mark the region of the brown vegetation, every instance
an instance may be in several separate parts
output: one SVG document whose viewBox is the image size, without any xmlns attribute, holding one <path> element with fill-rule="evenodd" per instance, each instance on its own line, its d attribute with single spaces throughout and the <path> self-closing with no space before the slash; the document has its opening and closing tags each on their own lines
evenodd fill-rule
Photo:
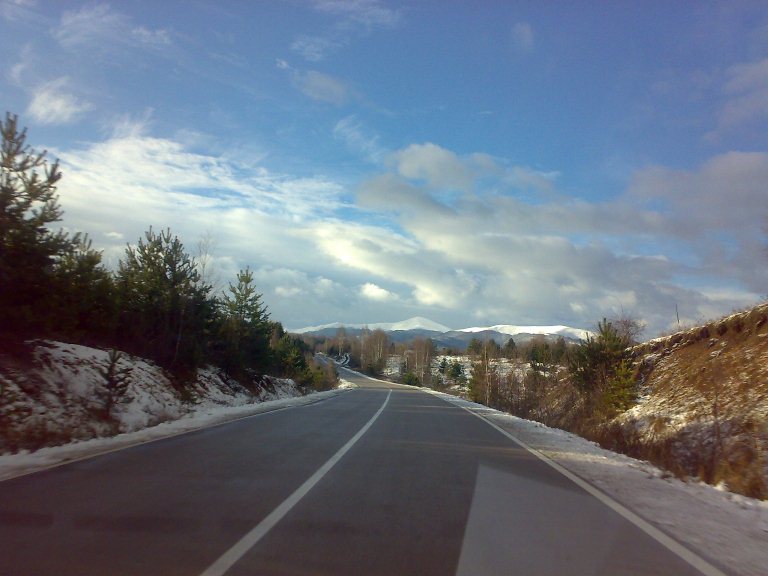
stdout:
<svg viewBox="0 0 768 576">
<path fill-rule="evenodd" d="M 633 407 L 611 418 L 603 418 L 584 409 L 567 377 L 551 383 L 539 411 L 545 423 L 570 430 L 598 442 L 605 447 L 653 462 L 681 478 L 696 478 L 754 498 L 768 498 L 768 303 L 752 309 L 688 330 L 641 344 L 631 349 L 634 374 L 638 389 L 638 401 Z"/>
</svg>

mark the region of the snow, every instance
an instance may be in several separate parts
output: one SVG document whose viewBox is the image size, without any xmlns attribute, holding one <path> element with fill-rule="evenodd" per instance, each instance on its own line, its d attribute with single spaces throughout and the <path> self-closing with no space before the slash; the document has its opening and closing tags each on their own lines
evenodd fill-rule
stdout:
<svg viewBox="0 0 768 576">
<path fill-rule="evenodd" d="M 414 317 L 400 322 L 390 323 L 354 324 L 344 324 L 337 322 L 318 326 L 314 326 L 291 330 L 292 333 L 299 334 L 321 331 L 327 329 L 336 329 L 340 328 L 359 329 L 367 328 L 371 330 L 398 331 L 418 330 L 418 329 L 438 332 L 442 333 L 449 332 L 451 329 L 443 325 L 423 317 Z"/>
<path fill-rule="evenodd" d="M 433 394 L 482 416 L 591 484 L 699 554 L 722 566 L 729 572 L 744 575 L 765 576 L 768 571 L 768 502 L 747 498 L 701 483 L 685 483 L 648 463 L 606 450 L 576 435 L 504 413 L 446 394 L 424 389 Z"/>
<path fill-rule="evenodd" d="M 592 333 L 588 331 L 561 325 L 547 326 L 529 326 L 507 325 L 496 325 L 488 327 L 477 327 L 465 328 L 457 331 L 462 332 L 473 333 L 487 331 L 494 331 L 513 336 L 520 334 L 553 335 L 557 335 L 577 339 L 584 339 Z"/>
<path fill-rule="evenodd" d="M 121 354 L 117 363 L 117 370 L 128 370 L 128 387 L 124 396 L 117 400 L 107 416 L 105 412 L 105 373 L 110 361 L 109 351 L 72 344 L 50 341 L 38 341 L 34 347 L 32 364 L 15 364 L 6 360 L 0 364 L 0 383 L 3 393 L 0 414 L 3 425 L 3 435 L 0 439 L 0 452 L 13 452 L 23 449 L 37 449 L 132 433 L 182 418 L 188 423 L 205 414 L 217 414 L 223 409 L 259 410 L 257 404 L 304 396 L 294 381 L 266 376 L 249 390 L 211 365 L 201 368 L 184 384 L 182 393 L 166 371 L 151 362 L 126 354 Z"/>
<path fill-rule="evenodd" d="M 346 325 L 342 323 L 338 322 L 333 323 L 315 326 L 311 326 L 302 328 L 294 329 L 289 329 L 288 332 L 295 334 L 301 334 L 311 332 L 316 332 L 321 331 L 326 329 L 351 328 L 362 328 L 364 325 Z"/>
<path fill-rule="evenodd" d="M 292 333 L 300 334 L 338 328 L 360 329 L 367 328 L 372 330 L 379 329 L 390 332 L 395 331 L 424 330 L 445 333 L 455 331 L 450 328 L 426 318 L 418 316 L 400 322 L 392 323 L 350 324 L 334 323 L 291 330 Z M 574 339 L 584 339 L 592 333 L 586 330 L 574 328 L 562 325 L 546 326 L 522 326 L 501 324 L 488 327 L 472 327 L 455 330 L 459 332 L 474 333 L 486 331 L 494 331 L 513 336 L 519 334 L 554 335 L 559 335 Z"/>
<path fill-rule="evenodd" d="M 422 317 L 415 317 L 408 320 L 392 324 L 387 330 L 392 331 L 404 331 L 421 329 L 443 333 L 450 331 L 450 328 L 438 323 Z"/>
</svg>

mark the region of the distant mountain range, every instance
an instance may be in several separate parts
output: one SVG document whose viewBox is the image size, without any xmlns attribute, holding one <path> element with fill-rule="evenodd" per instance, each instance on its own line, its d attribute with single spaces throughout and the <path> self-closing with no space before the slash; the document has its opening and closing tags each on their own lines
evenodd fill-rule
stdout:
<svg viewBox="0 0 768 576">
<path fill-rule="evenodd" d="M 474 337 L 481 340 L 491 339 L 503 346 L 511 337 L 517 343 L 529 342 L 534 337 L 540 336 L 553 341 L 561 337 L 569 341 L 579 341 L 591 333 L 585 330 L 560 325 L 552 326 L 536 326 L 496 325 L 488 327 L 473 327 L 454 330 L 424 317 L 415 317 L 404 321 L 393 323 L 349 324 L 335 323 L 292 330 L 291 333 L 330 337 L 334 337 L 342 326 L 349 336 L 359 335 L 364 329 L 374 330 L 379 329 L 387 332 L 391 340 L 398 342 L 406 342 L 418 337 L 431 338 L 436 346 L 463 350 Z"/>
</svg>

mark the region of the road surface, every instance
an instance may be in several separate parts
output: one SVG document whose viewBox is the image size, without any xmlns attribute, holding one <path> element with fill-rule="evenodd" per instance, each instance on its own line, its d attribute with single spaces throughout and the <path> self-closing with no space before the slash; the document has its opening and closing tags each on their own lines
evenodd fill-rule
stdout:
<svg viewBox="0 0 768 576">
<path fill-rule="evenodd" d="M 702 572 L 556 470 L 471 413 L 430 394 L 406 387 L 378 382 L 345 372 L 344 377 L 362 387 L 309 406 L 281 410 L 88 459 L 0 483 L 0 575 L 15 575 L 285 575 L 495 575 L 502 574 L 625 575 L 683 575 L 720 573 L 704 562 Z"/>
</svg>

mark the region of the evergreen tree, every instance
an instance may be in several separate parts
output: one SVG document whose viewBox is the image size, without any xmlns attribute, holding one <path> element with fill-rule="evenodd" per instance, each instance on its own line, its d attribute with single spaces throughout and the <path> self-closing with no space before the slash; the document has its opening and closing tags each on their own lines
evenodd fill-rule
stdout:
<svg viewBox="0 0 768 576">
<path fill-rule="evenodd" d="M 52 279 L 56 260 L 70 247 L 70 241 L 62 231 L 54 233 L 47 226 L 62 219 L 55 186 L 61 177 L 58 162 L 48 163 L 45 151 L 37 153 L 26 144 L 26 129 L 19 131 L 17 116 L 7 113 L 4 122 L 0 120 L 0 133 L 2 140 L 0 147 L 0 328 L 6 336 L 22 338 L 26 335 L 43 332 L 50 323 L 50 299 L 53 283 Z"/>
<path fill-rule="evenodd" d="M 108 352 L 108 361 L 106 367 L 99 370 L 104 379 L 104 383 L 102 388 L 96 390 L 96 396 L 101 400 L 103 417 L 106 421 L 112 418 L 112 412 L 116 405 L 124 400 L 128 400 L 127 393 L 129 387 L 131 383 L 131 374 L 132 368 L 128 365 L 121 367 L 117 366 L 124 357 L 122 353 L 113 349 Z"/>
<path fill-rule="evenodd" d="M 120 262 L 116 283 L 121 312 L 118 328 L 125 346 L 170 368 L 191 369 L 200 364 L 205 357 L 215 310 L 214 302 L 208 298 L 210 286 L 200 282 L 194 259 L 188 255 L 178 237 L 172 235 L 169 229 L 159 234 L 150 229 L 135 247 L 127 246 L 125 260 Z"/>
<path fill-rule="evenodd" d="M 569 370 L 573 382 L 580 391 L 585 394 L 589 405 L 593 408 L 606 410 L 609 414 L 629 408 L 634 401 L 636 395 L 634 377 L 632 373 L 628 349 L 630 343 L 629 336 L 618 331 L 611 321 L 604 319 L 598 326 L 598 334 L 594 337 L 588 337 L 572 350 L 569 360 Z"/>
<path fill-rule="evenodd" d="M 268 363 L 269 345 L 268 337 L 272 333 L 268 321 L 269 316 L 266 308 L 261 301 L 262 294 L 258 293 L 254 284 L 252 271 L 248 268 L 237 273 L 237 284 L 229 283 L 228 294 L 223 295 L 220 307 L 222 317 L 221 335 L 223 347 L 222 354 L 223 368 L 236 375 L 247 367 L 265 369 Z"/>
<path fill-rule="evenodd" d="M 467 354 L 473 357 L 482 355 L 483 343 L 479 338 L 473 337 L 470 341 L 467 348 Z"/>
<path fill-rule="evenodd" d="M 502 349 L 503 356 L 508 359 L 513 359 L 516 355 L 517 350 L 516 349 L 516 344 L 513 338 L 511 336 L 505 343 Z"/>
<path fill-rule="evenodd" d="M 448 377 L 454 381 L 454 383 L 461 385 L 467 380 L 464 373 L 464 368 L 461 362 L 454 360 L 451 364 L 448 370 Z"/>
<path fill-rule="evenodd" d="M 73 238 L 69 248 L 58 261 L 54 269 L 54 292 L 52 299 L 55 305 L 55 310 L 51 315 L 56 319 L 55 333 L 69 340 L 90 342 L 94 340 L 104 341 L 112 338 L 115 326 L 116 314 L 116 306 L 113 277 L 101 264 L 101 253 L 92 249 L 91 239 L 78 233 Z"/>
</svg>

